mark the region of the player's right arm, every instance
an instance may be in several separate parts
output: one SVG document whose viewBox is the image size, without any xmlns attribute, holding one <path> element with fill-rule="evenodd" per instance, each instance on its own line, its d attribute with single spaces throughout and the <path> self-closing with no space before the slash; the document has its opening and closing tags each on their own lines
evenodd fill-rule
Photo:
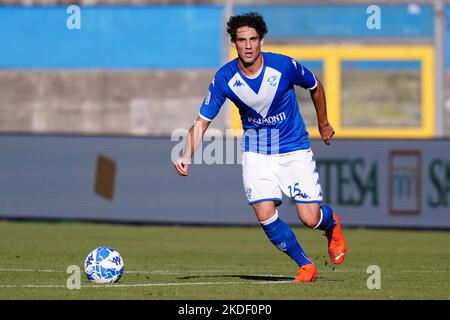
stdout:
<svg viewBox="0 0 450 320">
<path fill-rule="evenodd" d="M 188 169 L 191 162 L 191 158 L 200 143 L 203 139 L 204 134 L 209 126 L 210 122 L 198 116 L 196 120 L 189 130 L 187 137 L 183 156 L 175 161 L 175 168 L 177 173 L 181 176 L 188 176 Z"/>
<path fill-rule="evenodd" d="M 193 155 L 198 146 L 201 142 L 206 131 L 211 122 L 217 115 L 226 99 L 226 95 L 222 89 L 220 81 L 215 81 L 220 78 L 217 73 L 215 78 L 214 78 L 209 86 L 208 94 L 204 100 L 199 112 L 197 119 L 189 130 L 187 138 L 183 156 L 175 161 L 175 167 L 177 174 L 184 176 L 188 176 L 188 169 Z"/>
</svg>

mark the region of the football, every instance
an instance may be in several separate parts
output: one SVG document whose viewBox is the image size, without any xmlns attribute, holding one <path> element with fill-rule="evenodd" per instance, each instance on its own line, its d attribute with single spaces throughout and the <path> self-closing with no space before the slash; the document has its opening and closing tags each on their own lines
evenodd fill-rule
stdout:
<svg viewBox="0 0 450 320">
<path fill-rule="evenodd" d="M 89 280 L 95 283 L 113 283 L 118 281 L 121 277 L 124 271 L 124 262 L 119 252 L 113 248 L 105 246 L 101 246 L 96 248 L 90 252 L 87 256 L 85 260 L 84 266 L 84 270 L 86 275 Z"/>
</svg>

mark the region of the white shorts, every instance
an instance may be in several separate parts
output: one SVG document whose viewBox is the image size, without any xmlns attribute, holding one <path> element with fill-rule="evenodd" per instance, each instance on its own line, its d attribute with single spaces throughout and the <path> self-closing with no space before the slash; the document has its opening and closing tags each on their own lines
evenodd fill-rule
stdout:
<svg viewBox="0 0 450 320">
<path fill-rule="evenodd" d="M 246 196 L 250 205 L 264 201 L 274 201 L 277 206 L 282 203 L 282 193 L 300 203 L 322 203 L 323 197 L 318 172 L 314 158 L 313 153 L 311 149 L 305 149 L 281 154 L 269 155 L 250 152 L 244 152 L 242 156 L 243 183 Z"/>
</svg>

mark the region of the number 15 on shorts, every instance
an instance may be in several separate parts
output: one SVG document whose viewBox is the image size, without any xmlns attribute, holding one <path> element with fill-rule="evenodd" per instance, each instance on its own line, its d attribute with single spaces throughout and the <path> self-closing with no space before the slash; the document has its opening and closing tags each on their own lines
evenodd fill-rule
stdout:
<svg viewBox="0 0 450 320">
<path fill-rule="evenodd" d="M 299 187 L 299 182 L 294 183 L 296 184 L 290 185 L 288 187 L 291 199 L 297 196 L 298 195 L 300 195 L 301 191 Z"/>
</svg>

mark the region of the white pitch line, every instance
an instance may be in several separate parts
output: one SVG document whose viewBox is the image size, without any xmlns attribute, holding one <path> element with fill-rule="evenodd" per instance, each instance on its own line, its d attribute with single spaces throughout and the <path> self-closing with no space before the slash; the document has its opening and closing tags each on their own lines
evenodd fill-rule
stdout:
<svg viewBox="0 0 450 320">
<path fill-rule="evenodd" d="M 124 273 L 127 274 L 143 274 L 166 275 L 183 275 L 196 274 L 207 273 L 205 274 L 212 273 L 218 273 L 223 272 L 230 273 L 230 270 L 222 270 L 216 269 L 218 270 L 188 270 L 184 271 L 172 270 L 125 270 Z M 66 272 L 61 270 L 45 269 L 31 269 L 9 268 L 0 268 L 0 272 L 35 272 L 40 273 L 38 272 L 49 273 L 64 273 Z M 269 276 L 285 276 L 283 275 L 266 275 Z M 232 270 L 233 274 L 240 271 Z M 261 276 L 267 276 L 265 275 L 258 275 Z M 259 270 L 262 271 L 264 270 Z"/>
<path fill-rule="evenodd" d="M 54 270 L 50 269 L 28 269 L 10 268 L 0 268 L 0 272 L 36 272 L 55 273 L 61 273 L 65 271 Z"/>
<path fill-rule="evenodd" d="M 0 285 L 0 288 L 66 288 L 66 286 L 62 285 Z"/>
<path fill-rule="evenodd" d="M 0 272 L 35 272 L 40 273 L 38 272 L 47 273 L 64 273 L 66 272 L 61 270 L 45 269 L 32 269 L 10 268 L 0 268 Z M 152 271 L 144 270 L 140 271 L 138 270 L 134 271 L 130 270 L 130 271 L 125 270 L 125 273 L 134 274 L 160 274 L 175 275 L 182 274 L 182 272 L 180 271 L 174 271 L 158 270 Z M 215 272 L 212 270 L 208 270 L 210 271 L 205 271 L 208 272 Z M 192 271 L 195 272 L 204 272 L 202 271 Z"/>
</svg>

